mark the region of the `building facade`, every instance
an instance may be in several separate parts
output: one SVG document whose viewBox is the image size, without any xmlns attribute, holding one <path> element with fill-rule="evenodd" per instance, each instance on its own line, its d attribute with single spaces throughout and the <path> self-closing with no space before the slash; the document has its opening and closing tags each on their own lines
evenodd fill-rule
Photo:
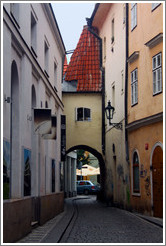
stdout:
<svg viewBox="0 0 166 246">
<path fill-rule="evenodd" d="M 61 87 L 62 77 L 63 61 L 65 53 L 65 49 L 57 23 L 50 4 L 30 3 L 3 3 L 3 100 L 3 146 L 4 150 L 3 159 L 3 188 L 4 194 L 3 214 L 4 218 L 3 237 L 3 242 L 14 242 L 29 232 L 32 224 L 37 223 L 42 224 L 63 210 L 63 194 L 61 186 L 61 118 L 64 108 L 62 101 L 62 91 Z"/>
<path fill-rule="evenodd" d="M 110 125 L 108 120 L 106 120 L 106 128 L 105 132 L 106 146 L 105 156 L 106 170 L 106 188 L 107 198 L 119 206 L 125 207 L 129 206 L 129 193 L 130 187 L 129 170 L 129 166 L 126 160 L 126 148 L 125 125 L 125 98 L 126 54 L 126 4 L 120 3 L 99 3 L 101 4 L 96 4 L 95 9 L 92 15 L 91 20 L 92 26 L 97 27 L 99 35 L 102 40 L 102 64 L 105 70 L 105 106 L 107 106 L 109 100 L 115 109 L 111 123 L 119 123 L 115 125 Z"/>
<path fill-rule="evenodd" d="M 158 217 L 162 217 L 163 209 L 163 75 L 163 3 L 129 3 L 129 26 L 128 33 L 129 43 L 128 66 L 128 125 L 127 125 L 129 145 L 130 172 L 131 180 L 130 198 L 132 208 L 138 211 L 143 212 Z"/>
</svg>

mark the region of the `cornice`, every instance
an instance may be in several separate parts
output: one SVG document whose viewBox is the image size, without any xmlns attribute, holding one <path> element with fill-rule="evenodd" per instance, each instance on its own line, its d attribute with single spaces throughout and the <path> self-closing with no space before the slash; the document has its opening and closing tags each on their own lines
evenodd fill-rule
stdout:
<svg viewBox="0 0 166 246">
<path fill-rule="evenodd" d="M 134 121 L 126 125 L 126 129 L 129 131 L 132 131 L 142 127 L 145 126 L 159 122 L 163 121 L 163 112 L 160 112 L 160 113 L 144 118 Z"/>
</svg>

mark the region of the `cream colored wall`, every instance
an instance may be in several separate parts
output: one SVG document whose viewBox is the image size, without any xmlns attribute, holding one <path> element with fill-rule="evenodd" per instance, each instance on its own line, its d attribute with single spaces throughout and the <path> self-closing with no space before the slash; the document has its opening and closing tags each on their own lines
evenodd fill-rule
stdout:
<svg viewBox="0 0 166 246">
<path fill-rule="evenodd" d="M 138 59 L 133 62 L 134 63 L 129 64 L 128 91 L 128 123 L 146 117 L 156 114 L 163 111 L 163 95 L 162 93 L 153 97 L 153 88 L 152 65 L 152 57 L 157 54 L 163 50 L 163 42 L 157 45 L 151 49 L 144 44 L 149 41 L 153 38 L 158 34 L 163 32 L 163 28 L 162 19 L 163 21 L 162 13 L 163 9 L 161 5 L 153 11 L 151 11 L 152 3 L 138 3 L 137 6 L 137 26 L 131 33 L 131 16 L 130 3 L 129 6 L 129 56 L 135 51 L 139 51 L 139 55 Z M 138 67 L 138 104 L 132 107 L 131 104 L 131 72 Z"/>
<path fill-rule="evenodd" d="M 102 153 L 102 142 L 101 144 L 102 136 L 102 107 L 101 105 L 102 101 L 101 94 L 92 93 L 81 94 L 83 93 L 77 94 L 71 94 L 63 93 L 64 113 L 66 116 L 66 148 L 67 150 L 72 147 L 74 146 L 81 145 L 86 145 L 92 148 L 93 148 L 99 152 Z M 76 121 L 76 108 L 79 107 L 83 107 L 90 108 L 91 110 L 91 121 Z"/>
<path fill-rule="evenodd" d="M 106 37 L 106 59 L 104 59 L 104 46 L 103 49 L 103 65 L 105 68 L 105 83 L 106 93 L 105 104 L 107 105 L 109 99 L 111 101 L 111 105 L 115 107 L 115 111 L 114 116 L 112 122 L 119 123 L 117 122 L 122 122 L 123 126 L 123 130 L 118 130 L 109 125 L 108 121 L 106 119 L 106 164 L 107 176 L 106 183 L 107 187 L 106 191 L 108 196 L 113 196 L 114 202 L 118 202 L 119 204 L 128 205 L 128 201 L 127 194 L 129 191 L 129 168 L 126 159 L 125 142 L 124 107 L 125 85 L 125 48 L 126 38 L 125 40 L 126 25 L 123 21 L 124 15 L 124 10 L 125 4 L 121 3 L 111 4 L 110 9 L 106 18 L 104 22 L 99 31 L 99 34 L 103 41 L 103 47 L 104 45 L 104 37 Z M 115 40 L 113 44 L 111 44 L 112 29 L 112 19 L 114 19 L 114 34 Z M 112 90 L 112 86 L 115 86 L 115 104 L 113 105 Z M 114 143 L 115 147 L 115 154 L 112 149 Z M 110 51 L 113 47 L 114 51 Z M 115 159 L 113 156 L 116 156 L 116 161 Z M 121 78 L 123 73 L 123 79 Z"/>
</svg>

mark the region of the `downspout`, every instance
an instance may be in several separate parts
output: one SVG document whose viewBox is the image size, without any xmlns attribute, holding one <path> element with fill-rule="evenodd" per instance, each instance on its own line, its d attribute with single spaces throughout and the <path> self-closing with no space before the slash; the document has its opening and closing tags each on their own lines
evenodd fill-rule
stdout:
<svg viewBox="0 0 166 246">
<path fill-rule="evenodd" d="M 87 18 L 88 30 L 91 33 L 99 40 L 100 46 L 100 69 L 102 73 L 102 152 L 105 157 L 105 70 L 102 66 L 102 39 L 91 29 L 92 25 L 92 20 Z M 101 186 L 102 188 L 99 194 L 97 199 L 102 200 L 100 201 L 105 201 L 106 197 L 106 191 L 105 193 L 106 187 L 105 188 L 106 171 L 105 165 L 106 164 L 100 166 L 100 168 L 102 173 Z"/>
<path fill-rule="evenodd" d="M 128 140 L 128 132 L 126 128 L 126 127 L 128 123 L 128 60 L 127 62 L 128 58 L 128 32 L 129 34 L 128 29 L 128 3 L 126 3 L 126 58 L 125 75 L 125 137 L 126 153 L 126 160 L 129 164 L 129 157 Z"/>
<path fill-rule="evenodd" d="M 100 45 L 100 69 L 102 73 L 102 152 L 104 156 L 105 154 L 105 70 L 102 66 L 102 39 L 93 31 L 91 27 L 92 27 L 92 24 L 91 19 L 87 18 L 86 17 L 88 27 L 88 31 L 94 35 L 99 41 Z"/>
</svg>

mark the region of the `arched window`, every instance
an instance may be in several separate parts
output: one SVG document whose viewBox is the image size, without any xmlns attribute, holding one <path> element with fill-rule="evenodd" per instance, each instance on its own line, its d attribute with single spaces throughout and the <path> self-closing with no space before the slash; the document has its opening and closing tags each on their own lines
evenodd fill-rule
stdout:
<svg viewBox="0 0 166 246">
<path fill-rule="evenodd" d="M 133 155 L 133 191 L 134 193 L 138 193 L 140 192 L 140 188 L 139 173 L 139 158 L 137 152 L 135 151 Z"/>
</svg>

